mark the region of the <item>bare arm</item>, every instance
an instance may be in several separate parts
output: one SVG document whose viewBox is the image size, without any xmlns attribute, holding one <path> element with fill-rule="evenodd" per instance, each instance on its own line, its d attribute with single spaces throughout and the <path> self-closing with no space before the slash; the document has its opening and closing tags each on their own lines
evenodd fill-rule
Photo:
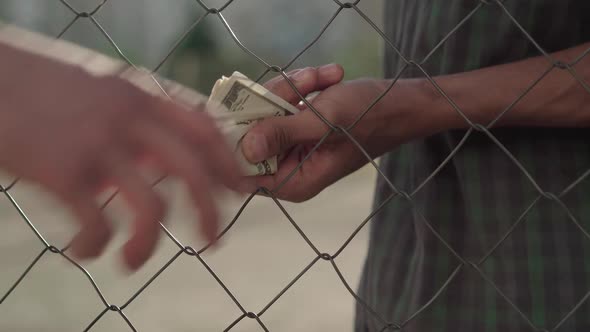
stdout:
<svg viewBox="0 0 590 332">
<path fill-rule="evenodd" d="M 589 43 L 551 54 L 553 58 L 565 64 L 573 64 L 568 68 L 556 68 L 544 55 L 520 61 L 457 74 L 434 77 L 434 80 L 440 87 L 456 104 L 472 122 L 487 125 L 493 121 L 513 103 L 536 81 L 540 79 L 533 88 L 495 123 L 494 126 L 574 127 L 586 127 L 590 125 L 590 90 L 587 83 L 581 83 L 572 76 L 572 72 L 583 82 L 590 82 L 590 59 L 584 58 L 575 63 L 579 56 L 590 47 Z M 468 127 L 466 122 L 426 78 L 416 80 L 412 83 L 417 85 L 420 97 L 412 99 L 415 114 L 420 114 L 420 119 L 430 122 L 432 132 Z M 401 100 L 399 94 L 389 93 L 380 108 L 391 108 Z M 383 81 L 384 86 L 390 81 Z"/>
<path fill-rule="evenodd" d="M 590 59 L 575 60 L 589 47 L 589 43 L 551 54 L 559 62 L 573 64 L 569 69 L 551 68 L 553 64 L 542 56 L 511 63 L 450 75 L 443 75 L 432 78 L 473 124 L 502 126 L 553 127 L 590 127 L 590 92 L 571 75 L 570 70 L 583 81 L 590 81 Z M 352 135 L 370 156 L 377 157 L 405 143 L 448 130 L 469 128 L 468 123 L 427 78 L 402 79 L 357 123 L 358 116 L 391 84 L 391 80 L 367 79 L 339 82 L 343 75 L 341 67 L 329 66 L 317 69 L 309 68 L 292 74 L 303 95 L 313 91 L 322 91 L 311 103 L 327 119 L 334 124 L 346 127 L 353 123 Z M 305 111 L 284 119 L 266 119 L 251 130 L 242 141 L 243 153 L 253 162 L 281 153 L 287 153 L 276 176 L 256 179 L 259 186 L 274 188 L 291 173 L 326 132 L 328 128 L 312 111 Z M 309 199 L 331 184 L 367 163 L 366 157 L 343 135 L 335 134 L 325 140 L 326 144 L 303 163 L 289 182 L 277 193 L 278 197 L 294 201 Z M 295 102 L 300 100 L 281 77 L 266 84 L 270 89 L 287 100 Z M 546 73 L 528 93 L 501 116 L 498 122 L 493 121 Z"/>
<path fill-rule="evenodd" d="M 218 215 L 211 192 L 221 186 L 236 187 L 240 172 L 231 152 L 214 123 L 204 112 L 187 112 L 178 104 L 146 93 L 129 82 L 114 76 L 95 77 L 82 69 L 6 45 L 0 41 L 0 169 L 22 179 L 37 182 L 68 205 L 80 223 L 80 231 L 71 244 L 74 253 L 83 258 L 97 256 L 104 249 L 111 235 L 110 222 L 96 201 L 96 195 L 112 185 L 118 188 L 135 214 L 133 234 L 122 250 L 127 267 L 135 269 L 142 265 L 155 249 L 160 231 L 158 224 L 166 215 L 166 202 L 152 187 L 150 182 L 140 175 L 138 167 L 147 160 L 161 172 L 180 178 L 186 185 L 200 214 L 201 230 L 208 240 L 215 241 Z"/>
</svg>

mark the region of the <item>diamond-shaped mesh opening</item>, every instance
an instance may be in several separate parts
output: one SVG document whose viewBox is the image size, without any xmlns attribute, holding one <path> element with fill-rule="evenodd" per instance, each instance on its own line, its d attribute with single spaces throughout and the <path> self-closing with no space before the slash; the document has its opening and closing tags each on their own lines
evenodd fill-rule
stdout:
<svg viewBox="0 0 590 332">
<path fill-rule="evenodd" d="M 500 147 L 494 144 L 486 144 L 489 140 L 488 134 L 476 131 L 471 131 L 453 136 L 446 143 L 439 146 L 441 153 L 431 158 L 425 158 L 421 162 L 428 167 L 421 171 L 416 171 L 414 184 L 408 183 L 408 171 L 400 172 L 398 177 L 394 177 L 392 181 L 406 188 L 417 202 L 417 207 L 423 211 L 426 219 L 432 221 L 434 229 L 438 230 L 446 241 L 465 259 L 477 261 L 489 252 L 516 223 L 521 213 L 539 193 L 536 190 L 535 185 L 525 178 L 520 181 L 522 171 L 504 152 Z M 471 179 L 480 177 L 492 177 L 496 174 L 503 174 L 504 177 L 476 188 L 465 182 Z M 513 187 L 520 193 L 511 199 L 506 195 L 498 198 L 496 193 Z M 441 194 L 434 194 L 432 188 L 445 188 Z M 476 151 L 485 157 L 473 158 Z M 437 205 L 438 209 L 430 209 L 431 205 Z M 519 183 L 511 180 L 519 178 Z M 447 220 L 454 220 L 451 225 Z"/>
<path fill-rule="evenodd" d="M 127 59 L 130 61 L 134 61 L 138 60 L 138 54 L 125 54 L 127 53 L 125 49 L 120 49 L 118 44 L 113 45 L 112 40 L 109 40 L 108 33 L 103 26 L 100 21 L 97 20 L 93 17 L 89 18 L 77 16 L 74 14 L 72 20 L 62 26 L 62 30 L 55 36 L 62 39 L 79 44 L 92 49 L 96 50 L 113 57 L 120 58 L 123 60 Z M 91 35 L 96 37 L 91 40 L 85 37 Z M 99 7 L 99 13 L 102 8 L 104 7 Z"/>
<path fill-rule="evenodd" d="M 75 16 L 69 9 L 54 1 L 49 2 L 41 0 L 7 0 L 2 2 L 2 8 L 0 11 L 0 20 L 13 23 L 25 28 L 44 33 L 50 36 L 57 36 L 63 28 L 64 24 L 72 20 Z"/>
<path fill-rule="evenodd" d="M 359 15 L 355 11 L 340 8 L 331 3 L 329 12 L 321 19 L 322 24 L 314 26 L 314 30 L 305 35 L 297 49 L 288 54 L 288 61 L 283 61 L 285 67 L 295 58 L 289 68 L 301 68 L 309 66 L 318 66 L 328 63 L 337 63 L 343 66 L 345 70 L 345 80 L 371 76 L 381 77 L 382 58 L 379 53 L 369 54 L 363 54 L 362 65 L 358 60 L 358 49 L 375 49 L 381 46 L 382 41 L 380 35 Z M 368 17 L 373 20 L 380 21 L 380 13 L 364 3 L 359 3 L 360 8 L 366 8 Z M 318 41 L 308 48 L 304 48 L 304 44 L 312 42 L 319 37 Z M 327 27 L 324 23 L 334 19 Z"/>
<path fill-rule="evenodd" d="M 187 329 L 187 322 L 197 322 L 199 329 L 217 331 L 223 331 L 228 324 L 242 313 L 217 282 L 192 256 L 181 255 L 168 265 L 161 265 L 158 270 L 165 267 L 159 276 L 149 284 L 135 283 L 130 290 L 142 292 L 124 309 L 130 318 L 134 321 L 137 329 L 141 331 L 159 331 L 163 329 L 176 329 L 180 330 Z M 164 305 L 172 314 L 162 315 L 161 313 Z M 144 291 L 138 288 L 139 284 L 146 286 Z M 163 300 L 171 298 L 175 301 Z M 215 316 L 218 319 L 210 319 Z"/>
<path fill-rule="evenodd" d="M 470 3 L 465 17 L 433 17 L 424 24 L 435 24 L 437 20 L 451 20 L 451 29 L 430 37 L 434 47 L 420 58 L 408 58 L 404 43 L 408 36 L 389 36 L 376 24 L 375 13 L 368 13 L 366 1 L 344 2 L 336 0 L 316 5 L 333 8 L 333 12 L 299 31 L 286 24 L 285 31 L 266 31 L 268 34 L 249 40 L 239 33 L 264 17 L 272 7 L 260 2 L 246 16 L 232 10 L 248 5 L 237 1 L 194 0 L 184 28 L 167 34 L 156 20 L 137 28 L 146 27 L 141 38 L 131 39 L 111 32 L 126 22 L 109 21 L 115 11 L 128 11 L 131 17 L 142 9 L 107 0 L 87 1 L 61 0 L 51 4 L 66 16 L 61 29 L 47 28 L 55 36 L 83 43 L 75 33 L 93 30 L 96 37 L 88 46 L 121 58 L 133 65 L 144 65 L 161 74 L 186 71 L 188 73 L 183 80 L 191 81 L 190 75 L 199 76 L 212 62 L 227 61 L 251 76 L 256 72 L 260 80 L 268 74 L 284 76 L 287 69 L 311 64 L 306 58 L 327 35 L 342 33 L 335 22 L 348 22 L 348 16 L 378 36 L 390 55 L 401 58 L 398 76 L 418 74 L 444 102 L 443 104 L 463 120 L 465 128 L 448 147 L 445 158 L 433 161 L 430 174 L 424 174 L 416 184 L 392 177 L 378 167 L 373 156 L 356 136 L 355 127 L 375 110 L 375 105 L 398 86 L 397 78 L 349 123 L 331 123 L 315 107 L 309 107 L 330 128 L 322 140 L 308 153 L 307 158 L 323 146 L 328 135 L 339 135 L 365 157 L 391 201 L 375 205 L 375 212 L 362 218 L 336 251 L 317 244 L 320 243 L 301 226 L 308 222 L 275 197 L 294 175 L 287 176 L 276 188 L 261 188 L 271 198 L 266 201 L 299 243 L 296 253 L 306 252 L 304 259 L 294 259 L 276 248 L 286 245 L 287 239 L 272 239 L 266 247 L 263 240 L 244 240 L 238 245 L 244 269 L 260 256 L 247 250 L 279 253 L 279 262 L 263 264 L 248 277 L 257 282 L 272 281 L 264 279 L 263 274 L 278 268 L 286 275 L 267 293 L 242 291 L 251 285 L 242 268 L 224 263 L 222 255 L 233 255 L 230 249 L 214 253 L 184 236 L 176 237 L 175 233 L 191 232 L 163 226 L 164 255 L 153 261 L 142 280 L 132 280 L 139 287 L 112 297 L 113 283 L 97 277 L 100 263 L 87 269 L 69 257 L 66 249 L 34 225 L 42 216 L 29 217 L 11 193 L 20 183 L 2 182 L 1 199 L 9 202 L 41 249 L 24 264 L 22 273 L 13 281 L 1 281 L 15 287 L 2 289 L 0 306 L 18 298 L 17 290 L 33 290 L 25 286 L 30 273 L 44 281 L 39 281 L 40 288 L 60 292 L 54 285 L 44 285 L 48 278 L 43 271 L 45 261 L 59 261 L 67 265 L 68 274 L 76 272 L 97 309 L 68 323 L 84 322 L 73 327 L 68 324 L 55 327 L 63 330 L 120 329 L 149 330 L 159 323 L 145 324 L 143 314 L 192 319 L 186 312 L 182 316 L 172 306 L 163 306 L 155 295 L 147 295 L 171 273 L 181 274 L 177 282 L 190 287 L 194 268 L 219 292 L 210 295 L 195 292 L 195 297 L 223 297 L 229 314 L 214 325 L 197 321 L 193 327 L 241 331 L 241 330 L 282 330 L 282 323 L 269 314 L 285 295 L 303 287 L 303 280 L 313 275 L 312 270 L 328 267 L 334 275 L 329 284 L 340 283 L 372 331 L 470 329 L 482 322 L 490 330 L 568 330 L 588 310 L 589 287 L 562 292 L 558 285 L 569 277 L 575 285 L 583 285 L 589 271 L 581 253 L 590 250 L 588 210 L 588 166 L 581 156 L 579 160 L 554 160 L 555 168 L 540 168 L 529 156 L 542 153 L 552 141 L 543 141 L 544 129 L 526 131 L 537 144 L 532 151 L 512 141 L 510 136 L 494 126 L 553 75 L 568 75 L 573 85 L 590 93 L 587 83 L 580 77 L 587 51 L 575 59 L 553 59 L 544 38 L 551 38 L 551 24 L 538 23 L 528 32 L 530 13 L 511 10 L 513 1 L 485 0 Z M 522 91 L 514 91 L 513 102 L 502 106 L 488 124 L 466 115 L 469 106 L 455 103 L 456 95 L 432 76 L 434 66 L 443 66 L 447 58 L 445 46 L 460 41 L 463 23 L 475 21 L 480 33 L 493 34 L 494 21 L 485 21 L 490 18 L 511 22 L 506 26 L 516 38 L 525 38 L 532 55 L 542 55 L 547 65 L 547 72 L 530 73 L 530 84 Z M 397 274 L 415 274 L 414 285 L 382 285 L 382 297 L 366 297 L 367 288 L 358 290 L 341 267 L 347 248 L 369 226 L 374 213 L 386 214 L 393 205 L 405 205 L 408 225 L 399 220 L 395 230 L 414 226 L 422 241 L 431 247 L 426 252 L 438 252 L 437 257 L 422 257 L 422 272 L 403 270 Z M 185 54 L 177 53 L 204 32 L 242 52 L 248 60 L 217 59 L 202 53 L 198 66 L 190 68 Z M 250 197 L 227 225 L 221 240 L 233 240 L 235 230 L 246 236 L 272 237 L 272 229 L 257 232 L 247 224 L 247 212 L 254 207 Z M 444 201 L 444 197 L 421 198 L 422 190 L 434 184 L 466 196 L 465 209 L 438 203 L 438 211 L 427 210 L 428 202 Z M 447 183 L 446 172 L 459 170 L 457 181 L 474 174 L 506 174 L 504 179 L 495 179 L 492 186 L 466 193 L 459 183 Z M 456 165 L 478 141 L 487 142 L 492 161 L 461 168 Z M 256 43 L 263 38 L 279 38 L 276 47 L 290 31 L 305 35 L 303 44 L 284 46 L 275 54 Z M 493 205 L 486 204 L 490 193 L 512 186 L 519 191 L 515 198 Z M 130 53 L 127 48 L 134 43 L 145 41 L 158 50 L 158 56 L 150 59 Z M 404 243 L 372 243 L 368 255 L 382 255 Z M 399 303 L 381 304 L 388 299 L 389 287 L 405 287 Z M 465 224 L 466 233 L 450 232 L 443 221 L 456 219 Z M 65 273 L 49 281 L 75 292 Z M 534 10 L 548 15 L 558 8 L 558 3 L 544 3 Z M 305 302 L 321 296 L 323 287 L 305 290 Z M 542 243 L 528 234 L 554 234 L 555 241 Z M 519 261 L 519 246 L 526 246 L 526 262 L 519 262 L 510 270 L 510 260 Z M 301 16 L 311 15 L 302 10 L 306 6 L 283 1 L 283 7 L 296 9 Z M 480 242 L 480 251 L 466 252 L 466 241 Z M 520 278 L 528 278 L 529 291 L 515 288 Z M 571 253 L 579 262 L 570 257 L 551 257 L 553 250 Z M 193 85 L 206 86 L 218 73 L 210 70 L 211 76 Z M 497 309 L 492 317 L 489 311 L 476 310 L 481 303 Z M 459 321 L 446 319 L 449 312 L 463 312 Z M 141 309 L 136 303 L 157 302 L 152 309 Z M 455 307 L 448 306 L 455 298 L 469 298 Z M 465 296 L 485 288 L 483 298 Z M 200 298 L 194 310 L 207 305 L 207 298 Z M 328 214 L 337 208 L 323 206 L 316 209 Z M 368 273 L 387 273 L 366 265 Z M 520 216 L 502 210 L 504 208 L 522 211 Z M 504 234 L 499 238 L 486 238 L 486 233 Z M 539 224 L 538 218 L 550 216 L 550 222 Z M 50 296 L 45 299 L 54 307 L 58 301 Z M 423 272 L 428 278 L 428 285 L 420 284 Z M 163 10 L 179 4 L 157 4 Z M 162 327 L 175 328 L 164 320 Z M 583 206 L 572 212 L 568 206 Z M 442 6 L 441 0 L 428 6 Z M 27 20 L 14 20 L 26 26 Z M 555 310 L 537 307 L 551 305 Z M 297 91 L 303 101 L 313 106 Z M 386 234 L 372 234 L 375 239 Z M 297 310 L 282 309 L 297 314 Z"/>
<path fill-rule="evenodd" d="M 526 210 L 518 224 L 511 230 L 511 234 L 492 253 L 481 266 L 481 271 L 490 281 L 504 286 L 499 288 L 505 297 L 519 310 L 536 326 L 554 326 L 566 316 L 570 310 L 582 300 L 587 290 L 587 272 L 581 259 L 563 259 L 551 253 L 559 252 L 572 257 L 584 257 L 590 248 L 589 238 L 583 234 L 560 203 L 544 198 L 534 201 L 532 206 Z M 543 242 L 540 237 L 529 236 L 532 234 L 547 234 L 560 240 L 549 242 Z M 524 292 L 515 286 L 525 284 L 534 291 Z M 579 290 L 574 291 L 564 286 L 572 283 L 579 286 Z M 548 216 L 546 222 L 538 223 L 540 215 Z M 543 305 L 551 307 L 545 308 L 538 308 Z M 565 237 L 568 241 L 562 241 Z"/>
<path fill-rule="evenodd" d="M 284 203 L 285 207 L 302 230 L 320 251 L 335 254 L 342 246 L 345 241 L 355 232 L 354 238 L 366 239 L 368 227 L 364 227 L 364 223 L 371 222 L 367 219 L 372 200 L 374 188 L 364 184 L 374 178 L 375 170 L 369 166 L 363 168 L 340 181 L 327 188 L 312 199 L 301 203 Z M 363 246 L 364 240 L 360 240 L 359 246 Z M 329 213 L 337 209 L 339 213 Z M 325 213 L 318 214 L 319 209 Z M 362 233 L 356 236 L 356 232 Z"/>
<path fill-rule="evenodd" d="M 134 64 L 153 70 L 158 69 L 159 74 L 164 74 L 170 68 L 158 68 L 162 66 L 169 65 L 167 56 L 181 37 L 188 33 L 190 37 L 207 39 L 211 31 L 202 25 L 200 20 L 207 12 L 193 0 L 179 0 L 172 5 L 169 3 L 156 1 L 138 8 L 137 3 L 132 2 L 109 1 L 93 16 L 124 51 L 125 55 L 132 59 Z M 138 18 L 134 24 L 129 24 L 129 18 L 116 13 L 134 13 Z M 131 50 L 142 50 L 134 54 Z M 198 57 L 192 59 L 197 61 Z M 170 22 L 177 22 L 171 25 Z"/>
<path fill-rule="evenodd" d="M 256 311 L 261 308 L 300 272 L 311 261 L 317 256 L 312 248 L 307 245 L 305 239 L 291 223 L 281 210 L 271 201 L 256 197 L 242 213 L 237 221 L 222 238 L 224 245 L 217 250 L 207 250 L 201 256 L 223 281 L 226 285 L 249 311 Z M 266 218 L 260 219 L 261 208 L 264 212 Z M 227 261 L 228 256 L 232 257 L 236 261 Z M 281 233 L 281 237 L 272 236 Z"/>
<path fill-rule="evenodd" d="M 56 200 L 54 196 L 28 182 L 21 180 L 9 190 L 10 197 L 3 196 L 2 199 L 12 211 L 15 217 L 19 216 L 19 218 L 10 218 L 4 219 L 12 225 L 14 229 L 19 228 L 26 224 L 19 215 L 13 204 L 16 203 L 33 226 L 43 237 L 47 241 L 59 248 L 65 247 L 76 232 L 77 225 L 70 211 L 64 208 L 60 201 Z M 35 234 L 28 229 L 29 233 L 31 239 L 35 238 L 40 246 L 36 248 L 43 248 L 43 243 L 39 241 Z M 14 244 L 18 246 L 18 241 L 22 237 L 14 236 Z"/>
<path fill-rule="evenodd" d="M 13 317 L 17 317 L 23 312 L 32 311 L 38 313 L 28 318 L 27 328 L 43 330 L 48 324 L 56 329 L 81 329 L 87 322 L 87 318 L 92 316 L 105 306 L 84 274 L 74 265 L 59 254 L 53 253 L 49 250 L 39 251 L 35 259 L 26 262 L 28 266 L 18 267 L 24 278 L 16 280 L 6 280 L 2 282 L 7 285 L 11 284 L 16 286 L 1 303 L 3 308 L 0 321 L 0 326 L 8 330 L 19 330 L 22 326 L 22 322 L 18 324 Z M 64 286 L 59 285 L 67 285 L 68 292 L 64 292 Z M 72 297 L 69 292 L 76 293 L 76 297 Z M 36 298 L 34 302 L 29 301 Z"/>
<path fill-rule="evenodd" d="M 267 323 L 269 330 L 280 330 L 286 326 L 293 326 L 295 330 L 336 329 L 347 330 L 350 325 L 350 319 L 344 320 L 336 319 L 336 317 L 352 317 L 353 305 L 341 306 L 343 301 L 349 303 L 350 294 L 341 282 L 331 263 L 320 259 L 310 262 L 311 266 L 290 288 L 286 289 L 284 294 L 274 302 L 269 303 L 265 308 L 263 317 Z M 359 281 L 346 277 L 346 272 L 341 271 L 345 278 L 354 286 Z M 315 304 L 319 304 L 324 309 L 320 311 L 315 310 Z M 314 294 L 323 294 L 320 297 Z M 323 316 L 329 317 L 326 321 Z M 338 322 L 332 325 L 331 321 Z"/>
</svg>

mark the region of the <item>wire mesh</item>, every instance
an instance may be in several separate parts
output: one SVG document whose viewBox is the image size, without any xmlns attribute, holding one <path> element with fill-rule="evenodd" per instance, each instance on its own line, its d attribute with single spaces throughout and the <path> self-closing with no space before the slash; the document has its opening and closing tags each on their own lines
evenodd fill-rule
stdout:
<svg viewBox="0 0 590 332">
<path fill-rule="evenodd" d="M 590 175 L 589 169 L 559 193 L 545 192 L 519 161 L 489 130 L 523 98 L 552 70 L 566 70 L 589 93 L 590 89 L 572 67 L 590 52 L 586 51 L 571 63 L 564 63 L 556 60 L 537 43 L 506 8 L 501 0 L 482 0 L 422 59 L 408 59 L 375 23 L 358 6 L 360 0 L 349 2 L 334 1 L 334 13 L 319 32 L 284 65 L 272 65 L 242 43 L 224 16 L 224 11 L 235 2 L 230 0 L 218 8 L 211 7 L 201 0 L 196 0 L 195 5 L 204 9 L 204 14 L 194 20 L 193 24 L 181 34 L 170 50 L 153 69 L 153 73 L 157 72 L 190 34 L 209 16 L 217 17 L 237 46 L 265 67 L 256 80 L 260 81 L 270 72 L 278 73 L 284 78 L 299 97 L 328 127 L 327 132 L 292 172 L 282 180 L 276 188 L 260 188 L 246 199 L 227 227 L 220 232 L 219 238 L 223 237 L 235 224 L 255 195 L 261 193 L 269 197 L 283 213 L 294 229 L 316 255 L 309 264 L 263 307 L 257 310 L 246 308 L 234 293 L 201 255 L 210 247 L 196 248 L 183 244 L 171 231 L 161 224 L 161 229 L 177 248 L 176 253 L 123 303 L 115 304 L 108 300 L 91 274 L 81 265 L 69 256 L 67 247 L 59 248 L 49 243 L 11 194 L 11 190 L 18 185 L 18 179 L 4 186 L 0 185 L 0 192 L 10 203 L 44 247 L 1 296 L 0 305 L 11 295 L 36 264 L 49 255 L 59 255 L 77 268 L 87 279 L 104 307 L 93 317 L 89 317 L 87 325 L 79 328 L 84 331 L 92 330 L 96 323 L 110 313 L 121 316 L 123 324 L 133 331 L 138 329 L 125 313 L 126 308 L 136 300 L 167 269 L 183 255 L 194 258 L 194 262 L 206 270 L 241 313 L 226 325 L 225 331 L 231 330 L 245 319 L 254 320 L 263 331 L 270 331 L 264 321 L 264 314 L 273 305 L 316 264 L 329 264 L 353 299 L 384 326 L 380 331 L 392 331 L 401 330 L 413 320 L 420 319 L 421 313 L 433 304 L 441 294 L 462 270 L 472 269 L 480 275 L 483 282 L 489 284 L 502 299 L 535 331 L 557 331 L 590 297 L 590 292 L 586 293 L 556 325 L 549 328 L 536 325 L 480 268 L 524 220 L 529 211 L 543 198 L 556 202 L 585 237 L 590 240 L 590 236 L 561 199 L 565 195 Z M 493 247 L 478 260 L 468 260 L 458 254 L 415 205 L 412 198 L 438 174 L 441 169 L 451 161 L 473 132 L 482 132 L 505 153 L 537 191 L 537 195 Z M 430 300 L 403 321 L 389 321 L 380 315 L 359 296 L 344 276 L 337 262 L 337 258 L 358 233 L 371 222 L 372 218 L 390 202 L 396 200 L 406 200 L 429 230 L 459 262 L 448 278 L 435 293 Z M 538 50 L 547 59 L 547 70 L 528 87 L 489 124 L 474 123 L 422 66 L 461 26 L 467 22 L 484 6 L 498 6 L 514 25 Z M 380 169 L 372 157 L 350 132 L 380 100 L 395 87 L 399 77 L 410 67 L 417 68 L 433 87 L 463 119 L 468 126 L 464 136 L 453 150 L 435 170 L 411 192 L 400 191 Z M 286 72 L 306 51 L 319 41 L 326 30 L 343 11 L 352 11 L 378 33 L 385 45 L 393 50 L 405 63 L 387 88 L 367 106 L 349 126 L 343 126 L 330 123 L 297 89 Z M 302 165 L 332 134 L 343 134 L 367 159 L 393 192 L 363 220 L 334 253 L 322 252 L 310 239 L 277 198 L 275 194 L 285 185 Z M 58 0 L 55 4 L 61 4 L 75 16 L 56 37 L 61 38 L 78 20 L 89 20 L 109 43 L 123 60 L 135 67 L 95 16 L 109 0 L 104 0 L 89 12 L 79 11 L 66 0 Z M 104 203 L 103 208 L 111 202 L 116 193 Z"/>
</svg>

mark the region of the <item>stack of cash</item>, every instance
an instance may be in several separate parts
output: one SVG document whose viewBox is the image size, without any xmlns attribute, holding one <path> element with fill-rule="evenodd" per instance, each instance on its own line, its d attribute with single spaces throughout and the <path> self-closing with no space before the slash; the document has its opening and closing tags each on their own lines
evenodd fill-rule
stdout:
<svg viewBox="0 0 590 332">
<path fill-rule="evenodd" d="M 217 81 L 213 88 L 206 107 L 207 111 L 214 117 L 221 130 L 234 150 L 238 161 L 247 175 L 267 175 L 274 174 L 277 169 L 277 155 L 254 165 L 248 162 L 241 152 L 240 142 L 245 135 L 256 122 L 268 117 L 285 116 L 295 114 L 299 110 L 281 98 L 273 94 L 262 86 L 250 80 L 240 72 L 234 72 L 231 77 L 223 77 Z"/>
<path fill-rule="evenodd" d="M 230 77 L 223 77 L 216 82 L 208 99 L 198 92 L 176 82 L 156 76 L 147 70 L 129 65 L 121 61 L 70 42 L 49 37 L 11 25 L 0 24 L 0 42 L 74 66 L 81 67 L 93 75 L 99 76 L 112 75 L 121 77 L 145 91 L 154 95 L 165 95 L 182 104 L 190 110 L 205 110 L 213 117 L 234 151 L 236 157 L 244 171 L 245 175 L 252 176 L 274 174 L 277 169 L 277 156 L 256 164 L 249 163 L 243 155 L 240 144 L 242 139 L 253 125 L 264 118 L 289 115 L 296 113 L 298 109 L 238 72 L 234 72 Z M 204 103 L 207 107 L 203 108 Z"/>
</svg>

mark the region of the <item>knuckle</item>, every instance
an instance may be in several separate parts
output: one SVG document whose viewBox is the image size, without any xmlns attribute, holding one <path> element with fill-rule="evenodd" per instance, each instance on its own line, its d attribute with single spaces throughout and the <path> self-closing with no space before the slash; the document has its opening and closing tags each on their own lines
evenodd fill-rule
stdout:
<svg viewBox="0 0 590 332">
<path fill-rule="evenodd" d="M 276 92 L 277 87 L 279 84 L 280 83 L 284 81 L 284 77 L 283 76 L 279 74 L 279 75 L 273 78 L 266 82 L 263 86 L 268 89 L 272 92 Z M 297 71 L 294 71 L 289 74 L 286 76 L 290 77 Z"/>
<path fill-rule="evenodd" d="M 304 75 L 311 75 L 317 73 L 317 69 L 314 67 L 306 67 L 302 69 L 302 72 L 306 74 Z"/>
<path fill-rule="evenodd" d="M 318 72 L 316 68 L 311 67 L 307 67 L 303 69 L 292 78 L 294 78 L 294 82 L 298 88 L 300 88 L 304 86 L 313 85 L 314 83 L 317 79 Z"/>
<path fill-rule="evenodd" d="M 294 69 L 286 73 L 287 76 L 290 77 L 294 75 L 302 70 L 301 68 L 297 68 L 299 69 Z"/>
<path fill-rule="evenodd" d="M 314 121 L 317 121 L 328 130 L 330 126 L 338 126 L 345 125 L 346 121 L 344 112 L 337 112 L 338 107 L 336 106 L 328 100 L 324 99 L 319 100 L 315 100 L 312 104 L 315 109 L 325 118 L 323 119 L 314 112 Z"/>
<path fill-rule="evenodd" d="M 273 129 L 273 138 L 277 145 L 279 150 L 283 150 L 288 148 L 291 142 L 290 134 L 288 132 L 285 128 L 275 127 Z"/>
</svg>

